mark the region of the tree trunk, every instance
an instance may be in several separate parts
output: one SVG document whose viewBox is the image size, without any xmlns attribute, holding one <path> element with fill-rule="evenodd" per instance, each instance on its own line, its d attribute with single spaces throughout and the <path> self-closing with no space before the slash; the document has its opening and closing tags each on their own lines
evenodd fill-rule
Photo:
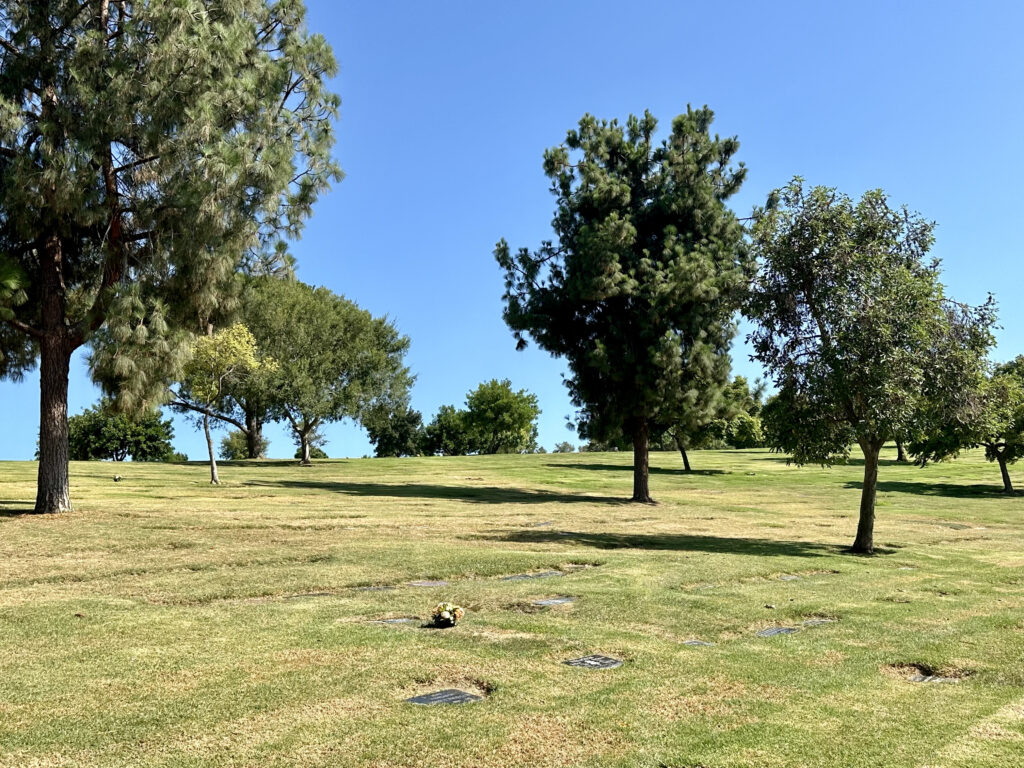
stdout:
<svg viewBox="0 0 1024 768">
<path fill-rule="evenodd" d="M 641 421 L 634 431 L 633 437 L 634 471 L 633 478 L 634 480 L 632 502 L 653 503 L 649 490 L 649 441 L 648 426 L 646 421 Z"/>
<path fill-rule="evenodd" d="M 898 440 L 897 439 L 896 443 L 898 455 L 896 460 L 901 463 L 908 463 L 909 460 L 902 441 Z"/>
<path fill-rule="evenodd" d="M 1006 459 L 1002 453 L 998 453 L 996 456 L 1001 472 L 1005 492 L 1009 494 L 1014 494 L 1014 490 L 1008 470 Z"/>
<path fill-rule="evenodd" d="M 40 417 L 39 438 L 39 461 L 35 512 L 40 513 L 68 512 L 72 510 L 69 487 L 69 457 L 67 408 L 69 365 L 72 350 L 62 329 L 43 337 L 40 343 L 41 363 Z"/>
<path fill-rule="evenodd" d="M 263 422 L 255 412 L 245 411 L 245 418 L 246 428 L 245 432 L 247 443 L 247 454 L 249 459 L 254 459 L 265 458 L 263 447 L 262 430 Z"/>
<path fill-rule="evenodd" d="M 859 520 L 856 538 L 852 548 L 853 552 L 861 554 L 874 554 L 873 539 L 879 456 L 882 442 L 865 439 L 860 443 L 864 454 L 865 466 Z"/>
<path fill-rule="evenodd" d="M 208 448 L 210 464 L 211 480 L 211 484 L 219 484 L 219 480 L 218 471 L 211 432 L 209 424 L 209 415 L 204 413 L 203 420 L 204 431 Z"/>
<path fill-rule="evenodd" d="M 311 448 L 307 433 L 304 432 L 299 435 L 300 439 L 301 453 L 302 457 L 300 461 L 300 465 L 305 466 L 311 466 L 311 459 L 310 454 Z"/>
<path fill-rule="evenodd" d="M 686 450 L 678 436 L 673 435 L 673 438 L 682 457 L 685 472 L 692 472 L 691 467 Z"/>
</svg>

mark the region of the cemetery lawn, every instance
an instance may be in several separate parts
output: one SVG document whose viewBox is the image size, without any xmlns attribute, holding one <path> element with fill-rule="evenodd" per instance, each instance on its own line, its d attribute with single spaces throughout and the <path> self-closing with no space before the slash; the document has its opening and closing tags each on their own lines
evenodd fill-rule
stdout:
<svg viewBox="0 0 1024 768">
<path fill-rule="evenodd" d="M 324 461 L 304 469 L 287 460 L 224 464 L 221 487 L 210 488 L 205 465 L 73 463 L 74 513 L 51 518 L 27 514 L 34 498 L 35 463 L 0 462 L 0 765 L 12 768 L 418 766 L 600 766 L 665 768 L 820 767 L 1004 768 L 1024 764 L 1024 497 L 1004 497 L 997 468 L 977 453 L 924 469 L 896 464 L 889 448 L 880 471 L 876 544 L 883 553 L 869 559 L 843 553 L 854 537 L 862 465 L 798 468 L 765 451 L 693 452 L 694 474 L 682 474 L 678 453 L 652 453 L 652 506 L 629 504 L 631 453 Z M 477 703 L 430 707 L 404 703 L 406 698 L 450 687 L 486 697 Z M 443 631 L 419 627 L 440 599 L 468 609 L 459 627 Z M 625 661 L 618 669 L 594 670 L 565 666 L 564 660 L 598 653 Z M 910 682 L 917 672 L 955 678 L 954 682 Z M 538 608 L 533 601 L 569 595 L 573 603 Z M 758 637 L 760 629 L 798 627 L 795 634 Z M 503 576 L 557 570 L 545 578 L 502 580 Z M 414 623 L 376 624 L 373 620 L 417 616 Z M 416 580 L 448 580 L 449 586 L 409 586 Z"/>
</svg>

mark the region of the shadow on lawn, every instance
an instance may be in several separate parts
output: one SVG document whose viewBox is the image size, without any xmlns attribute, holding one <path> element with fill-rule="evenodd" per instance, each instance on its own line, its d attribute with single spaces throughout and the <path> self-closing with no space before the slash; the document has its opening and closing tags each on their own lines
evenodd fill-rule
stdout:
<svg viewBox="0 0 1024 768">
<path fill-rule="evenodd" d="M 468 539 L 480 539 L 516 543 L 543 543 L 574 544 L 602 549 L 632 549 L 686 551 L 763 556 L 815 557 L 843 554 L 849 550 L 841 546 L 811 542 L 677 534 L 605 534 L 569 531 L 535 531 L 514 530 L 508 532 L 464 537 Z M 882 555 L 890 551 L 875 550 Z"/>
<path fill-rule="evenodd" d="M 0 500 L 0 518 L 11 517 L 19 517 L 35 514 L 33 503 L 29 501 L 11 500 Z"/>
<path fill-rule="evenodd" d="M 289 488 L 318 490 L 358 496 L 370 496 L 400 498 L 426 498 L 456 500 L 478 503 L 502 504 L 507 503 L 592 503 L 622 505 L 630 503 L 627 499 L 610 497 L 577 495 L 539 490 L 533 491 L 520 489 L 488 486 L 454 486 L 415 484 L 389 484 L 304 480 L 282 480 L 278 481 L 251 481 L 244 484 L 248 486 L 275 486 Z"/>
<path fill-rule="evenodd" d="M 545 467 L 559 469 L 577 469 L 602 471 L 609 470 L 627 471 L 632 472 L 633 468 L 632 464 L 625 465 L 593 463 L 546 463 Z M 728 471 L 715 469 L 696 469 L 688 472 L 682 468 L 664 468 L 652 466 L 648 468 L 650 474 L 659 474 L 704 476 L 732 474 Z"/>
<path fill-rule="evenodd" d="M 898 492 L 929 496 L 943 496 L 955 498 L 976 498 L 1003 499 L 1019 495 L 1020 491 L 1013 494 L 1005 493 L 1000 485 L 966 485 L 947 483 L 936 483 L 897 481 L 879 481 L 876 488 L 880 492 Z M 844 484 L 845 488 L 861 490 L 864 485 L 860 482 L 852 481 Z"/>
<path fill-rule="evenodd" d="M 750 456 L 754 461 L 768 461 L 786 463 L 795 465 L 791 457 L 784 454 L 773 454 L 769 455 L 762 455 Z M 906 462 L 900 462 L 894 459 L 879 459 L 879 466 L 885 466 L 915 468 L 914 464 Z M 842 466 L 863 467 L 865 462 L 863 458 L 852 457 L 842 462 L 837 462 L 834 466 Z M 814 467 L 819 467 L 820 465 L 813 463 L 809 463 L 803 466 Z"/>
</svg>

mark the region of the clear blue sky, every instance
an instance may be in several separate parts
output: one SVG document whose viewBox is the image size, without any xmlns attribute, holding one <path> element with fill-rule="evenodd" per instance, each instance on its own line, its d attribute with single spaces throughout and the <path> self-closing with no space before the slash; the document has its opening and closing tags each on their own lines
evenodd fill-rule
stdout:
<svg viewBox="0 0 1024 768">
<path fill-rule="evenodd" d="M 585 111 L 610 119 L 649 109 L 666 125 L 690 103 L 714 108 L 718 133 L 738 136 L 749 179 L 733 204 L 741 216 L 794 175 L 856 195 L 876 186 L 938 223 L 936 247 L 951 295 L 978 304 L 991 290 L 1001 302 L 998 359 L 1024 353 L 1024 311 L 1017 297 L 1024 270 L 1020 185 L 1024 179 L 1024 60 L 1021 54 L 1024 3 L 898 2 L 794 3 L 596 2 L 440 3 L 309 0 L 309 27 L 327 36 L 341 65 L 335 85 L 343 100 L 336 153 L 348 177 L 320 202 L 302 240 L 294 245 L 301 279 L 341 292 L 376 314 L 388 314 L 412 341 L 408 362 L 418 377 L 412 404 L 429 418 L 442 403 L 461 404 L 467 391 L 483 380 L 502 376 L 540 396 L 542 445 L 575 438 L 563 425 L 571 408 L 559 378 L 564 366 L 534 347 L 519 354 L 501 318 L 502 278 L 490 252 L 498 238 L 533 247 L 548 236 L 553 203 L 540 165 L 544 148 L 558 143 Z M 30 375 L 22 384 L 0 383 L 5 425 L 0 434 L 0 459 L 31 458 L 38 426 L 38 379 Z M 362 430 L 344 423 L 327 429 L 330 456 L 358 456 L 371 452 Z M 73 363 L 70 404 L 75 413 L 96 399 L 80 356 Z M 202 435 L 178 418 L 174 445 L 194 458 L 203 458 Z M 272 456 L 292 455 L 294 448 L 282 429 L 269 429 Z M 738 345 L 733 368 L 753 378 L 760 372 Z"/>
</svg>

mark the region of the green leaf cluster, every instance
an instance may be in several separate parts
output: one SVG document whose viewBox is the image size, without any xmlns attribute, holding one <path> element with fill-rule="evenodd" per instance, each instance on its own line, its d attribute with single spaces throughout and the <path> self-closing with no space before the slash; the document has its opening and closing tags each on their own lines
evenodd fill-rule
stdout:
<svg viewBox="0 0 1024 768">
<path fill-rule="evenodd" d="M 423 438 L 424 452 L 430 455 L 439 454 L 445 455 L 526 453 L 536 450 L 537 427 L 535 423 L 541 412 L 535 395 L 524 390 L 514 391 L 509 379 L 494 379 L 482 383 L 466 395 L 466 408 L 461 410 L 449 405 L 442 406 L 433 420 L 425 429 Z"/>
<path fill-rule="evenodd" d="M 154 409 L 137 415 L 129 415 L 114 409 L 108 399 L 103 401 L 69 418 L 69 458 L 76 461 L 97 460 L 123 461 L 129 457 L 134 461 L 170 461 L 173 454 L 171 442 L 173 431 L 171 420 L 162 420 L 160 412 Z"/>
</svg>

